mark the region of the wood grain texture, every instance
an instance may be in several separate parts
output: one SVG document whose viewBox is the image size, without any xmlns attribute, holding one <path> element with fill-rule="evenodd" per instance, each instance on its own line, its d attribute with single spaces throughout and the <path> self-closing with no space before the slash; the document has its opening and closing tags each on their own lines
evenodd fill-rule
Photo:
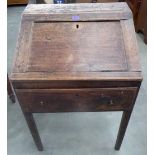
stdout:
<svg viewBox="0 0 155 155">
<path fill-rule="evenodd" d="M 19 81 L 13 82 L 14 87 L 17 89 L 23 89 L 21 88 L 30 89 L 52 89 L 50 88 L 57 89 L 64 89 L 84 88 L 109 88 L 126 87 L 139 87 L 141 82 L 142 81 L 136 81 L 138 80 L 132 81 L 123 81 L 125 80 L 119 81 L 114 80 L 112 81 L 108 80 L 104 81 L 88 80 L 75 80 L 69 81 L 71 80 L 60 81 L 62 80 L 54 81 L 30 81 L 26 80 L 28 81 Z"/>
<path fill-rule="evenodd" d="M 85 22 L 83 23 L 79 22 L 69 23 L 71 22 L 45 23 L 47 22 L 41 23 L 34 23 L 32 33 L 31 49 L 27 66 L 27 72 L 77 72 L 75 71 L 82 72 L 89 72 L 94 71 L 98 72 L 111 71 L 124 71 L 128 70 L 126 62 L 125 52 L 124 50 L 123 41 L 121 33 L 121 28 L 120 23 L 116 21 L 117 22 Z M 39 62 L 47 62 L 43 64 Z M 101 31 L 96 31 L 99 29 Z M 37 54 L 37 59 L 35 58 Z"/>
<path fill-rule="evenodd" d="M 126 80 L 141 79 L 139 63 L 138 62 L 138 51 L 132 19 L 122 20 L 111 20 L 111 14 L 112 15 L 116 15 L 113 11 L 117 11 L 122 9 L 127 11 L 129 13 L 129 9 L 125 3 L 109 4 L 96 5 L 86 4 L 77 4 L 79 5 L 69 4 L 56 6 L 52 5 L 39 5 L 37 8 L 36 5 L 29 5 L 26 9 L 23 14 L 18 42 L 17 45 L 17 52 L 12 74 L 10 78 L 12 81 L 19 80 L 66 80 L 83 80 L 94 79 L 112 80 L 114 76 L 116 80 Z M 59 18 L 58 14 L 62 14 L 68 17 L 68 10 L 72 10 L 74 12 L 80 13 L 80 15 L 91 14 L 92 11 L 96 10 L 100 14 L 104 13 L 102 21 L 94 22 L 99 19 L 93 12 L 95 16 L 91 16 L 91 22 L 84 22 L 80 21 L 70 22 L 62 22 L 57 22 L 53 19 L 49 20 L 47 16 L 51 17 L 52 13 L 56 15 L 57 19 Z M 34 17 L 41 14 L 45 21 L 41 21 Z M 105 16 L 104 12 L 111 13 L 107 16 L 111 21 L 104 19 Z M 24 17 L 27 16 L 32 16 L 34 18 L 34 22 Z M 45 62 L 47 63 L 40 63 Z"/>
<path fill-rule="evenodd" d="M 7 0 L 7 5 L 18 5 L 21 4 L 19 5 L 24 4 L 28 4 L 28 0 Z"/>
<path fill-rule="evenodd" d="M 31 42 L 29 41 L 31 41 L 30 36 L 31 38 L 31 33 L 32 23 L 27 21 L 24 21 L 24 19 L 21 19 L 20 29 L 19 32 L 18 41 L 17 41 L 15 57 L 13 64 L 12 70 L 14 70 L 14 72 L 25 72 L 27 68 L 28 59 L 29 53 L 30 48 L 29 47 Z"/>
<path fill-rule="evenodd" d="M 131 12 L 126 3 L 110 3 L 106 4 L 77 4 L 55 5 L 28 5 L 22 16 L 21 26 L 16 51 L 16 55 L 12 71 L 10 78 L 16 93 L 18 99 L 35 142 L 39 150 L 42 150 L 42 144 L 33 118 L 31 113 L 58 112 L 87 112 L 116 111 L 130 111 L 133 109 L 138 92 L 141 84 L 142 78 L 138 55 L 138 50 Z M 121 145 L 130 116 L 124 113 L 115 148 L 119 149 Z"/>
<path fill-rule="evenodd" d="M 130 71 L 141 71 L 140 65 L 139 62 L 139 51 L 137 43 L 136 34 L 135 36 L 135 31 L 133 23 L 133 20 L 131 19 L 127 20 L 123 20 L 121 21 L 122 29 L 123 37 L 125 45 L 126 57 L 128 60 L 127 59 L 128 65 L 128 66 L 130 69 Z M 132 34 L 130 33 L 133 32 Z"/>
<path fill-rule="evenodd" d="M 23 110 L 27 112 L 87 112 L 93 111 L 91 112 L 98 111 L 111 111 L 124 110 L 132 108 L 133 100 L 135 97 L 135 93 L 136 95 L 137 88 L 94 88 L 92 89 L 87 88 L 83 89 L 24 89 L 17 89 L 16 91 L 17 95 L 22 107 Z"/>
<path fill-rule="evenodd" d="M 90 3 L 84 4 L 78 3 L 76 4 L 67 4 L 63 5 L 57 4 L 40 4 L 34 5 L 36 4 L 30 4 L 28 5 L 23 13 L 23 15 L 25 19 L 35 21 L 33 20 L 45 21 L 43 20 L 56 21 L 73 21 L 72 16 L 79 15 L 80 17 L 80 21 L 105 20 L 113 20 L 128 19 L 132 17 L 132 15 L 131 11 L 127 5 L 126 3 L 105 3 L 107 4 L 101 3 L 102 4 L 96 3 Z M 75 19 L 78 21 L 79 21 L 79 19 Z"/>
<path fill-rule="evenodd" d="M 73 81 L 79 81 L 77 80 L 85 81 L 90 80 L 95 81 L 93 80 L 100 81 L 137 81 L 142 81 L 142 76 L 141 72 L 54 72 L 50 73 L 44 72 L 30 72 L 26 73 L 12 73 L 10 77 L 12 82 L 12 83 L 16 82 L 20 81 L 18 82 L 24 81 L 22 82 L 29 81 L 64 81 L 68 80 Z"/>
</svg>

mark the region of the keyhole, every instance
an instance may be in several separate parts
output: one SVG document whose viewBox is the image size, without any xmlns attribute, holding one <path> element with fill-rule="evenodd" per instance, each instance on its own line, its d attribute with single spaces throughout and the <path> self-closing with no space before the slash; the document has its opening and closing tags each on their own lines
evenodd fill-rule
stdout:
<svg viewBox="0 0 155 155">
<path fill-rule="evenodd" d="M 77 30 L 79 27 L 78 23 L 76 26 Z"/>
</svg>

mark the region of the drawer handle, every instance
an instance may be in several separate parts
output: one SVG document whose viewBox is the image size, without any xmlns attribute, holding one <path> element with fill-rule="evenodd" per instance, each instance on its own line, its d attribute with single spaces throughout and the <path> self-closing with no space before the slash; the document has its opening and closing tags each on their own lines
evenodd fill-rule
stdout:
<svg viewBox="0 0 155 155">
<path fill-rule="evenodd" d="M 44 104 L 44 102 L 42 101 L 40 103 L 42 107 Z"/>
<path fill-rule="evenodd" d="M 111 98 L 110 103 L 112 106 L 113 104 L 113 102 Z"/>
<path fill-rule="evenodd" d="M 101 98 L 103 102 L 101 103 L 113 105 L 114 104 L 112 99 L 109 97 L 108 97 L 101 95 Z"/>
</svg>

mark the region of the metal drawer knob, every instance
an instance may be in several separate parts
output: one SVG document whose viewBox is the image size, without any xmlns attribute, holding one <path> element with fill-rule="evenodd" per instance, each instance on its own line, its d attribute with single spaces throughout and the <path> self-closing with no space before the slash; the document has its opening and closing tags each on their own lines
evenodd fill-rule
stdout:
<svg viewBox="0 0 155 155">
<path fill-rule="evenodd" d="M 110 99 L 110 104 L 113 105 L 113 101 L 111 100 Z"/>
<path fill-rule="evenodd" d="M 40 103 L 42 107 L 44 104 L 44 102 L 42 101 Z"/>
<path fill-rule="evenodd" d="M 101 96 L 103 103 L 104 103 L 112 105 L 113 104 L 113 100 L 108 96 L 106 96 L 103 94 L 101 94 Z"/>
</svg>

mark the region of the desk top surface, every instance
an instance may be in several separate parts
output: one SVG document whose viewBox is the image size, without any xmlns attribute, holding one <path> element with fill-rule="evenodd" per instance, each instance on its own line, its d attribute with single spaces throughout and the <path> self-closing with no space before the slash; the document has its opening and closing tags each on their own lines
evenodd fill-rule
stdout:
<svg viewBox="0 0 155 155">
<path fill-rule="evenodd" d="M 28 5 L 23 14 L 17 47 L 17 52 L 11 77 L 12 80 L 52 80 L 61 79 L 65 80 L 80 79 L 104 79 L 141 79 L 136 40 L 132 19 L 130 15 L 130 11 L 125 3 L 109 4 L 87 4 L 49 5 Z"/>
</svg>

